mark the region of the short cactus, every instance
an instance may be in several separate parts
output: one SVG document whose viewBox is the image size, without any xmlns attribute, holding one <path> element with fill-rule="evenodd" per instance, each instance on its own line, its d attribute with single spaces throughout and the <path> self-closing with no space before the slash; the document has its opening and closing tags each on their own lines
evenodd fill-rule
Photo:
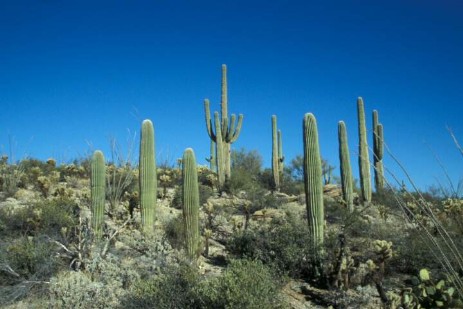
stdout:
<svg viewBox="0 0 463 309">
<path fill-rule="evenodd" d="M 367 142 L 366 127 L 364 107 L 363 99 L 360 96 L 357 101 L 358 120 L 359 142 L 359 162 L 360 178 L 361 194 L 363 201 L 367 203 L 371 202 L 371 183 L 370 164 L 368 146 Z"/>
<path fill-rule="evenodd" d="M 340 170 L 342 187 L 343 199 L 351 213 L 353 210 L 353 184 L 352 171 L 350 161 L 350 157 L 348 145 L 347 134 L 345 123 L 341 120 L 338 124 L 339 155 L 340 159 Z"/>
<path fill-rule="evenodd" d="M 323 194 L 322 171 L 322 167 L 318 139 L 318 133 L 316 120 L 313 114 L 309 113 L 304 116 L 303 124 L 304 162 L 304 179 L 306 199 L 306 203 L 308 218 L 308 222 L 311 233 L 312 244 L 311 245 L 313 250 L 316 250 L 319 256 L 323 251 L 322 247 L 324 240 L 324 213 Z"/>
<path fill-rule="evenodd" d="M 155 210 L 157 198 L 157 175 L 155 157 L 155 140 L 153 123 L 149 120 L 143 120 L 140 139 L 139 177 L 140 195 L 141 221 L 144 233 L 149 233 L 153 232 L 154 228 Z"/>
<path fill-rule="evenodd" d="M 102 230 L 104 222 L 105 194 L 106 178 L 106 172 L 104 154 L 98 150 L 94 152 L 91 163 L 91 198 L 92 220 L 92 226 L 94 233 L 98 239 L 102 237 Z"/>
<path fill-rule="evenodd" d="M 185 236 L 186 254 L 191 261 L 195 261 L 198 257 L 200 246 L 199 219 L 199 191 L 198 182 L 196 161 L 193 149 L 189 148 L 184 151 L 183 160 L 183 216 Z"/>
</svg>

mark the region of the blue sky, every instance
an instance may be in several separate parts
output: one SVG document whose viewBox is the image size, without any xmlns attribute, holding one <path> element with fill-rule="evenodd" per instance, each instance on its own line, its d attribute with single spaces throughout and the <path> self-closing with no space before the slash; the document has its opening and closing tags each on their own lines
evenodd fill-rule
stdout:
<svg viewBox="0 0 463 309">
<path fill-rule="evenodd" d="M 41 159 L 54 157 L 63 162 L 87 154 L 91 147 L 109 152 L 109 138 L 114 137 L 125 147 L 130 132 L 137 134 L 142 120 L 149 117 L 155 124 L 158 159 L 175 161 L 187 147 L 193 147 L 199 162 L 204 164 L 210 149 L 204 121 L 203 98 L 210 98 L 213 109 L 219 110 L 221 63 L 228 64 L 229 111 L 245 115 L 241 136 L 233 148 L 257 149 L 263 156 L 265 165 L 270 167 L 271 147 L 271 114 L 277 114 L 279 127 L 283 132 L 284 151 L 288 160 L 302 153 L 302 119 L 305 112 L 313 112 L 317 118 L 322 156 L 338 167 L 337 121 L 346 121 L 355 174 L 357 146 L 356 98 L 361 95 L 365 100 L 368 128 L 371 133 L 371 110 L 378 109 L 384 127 L 385 139 L 392 151 L 401 161 L 421 188 L 446 180 L 430 148 L 440 157 L 455 183 L 463 176 L 463 161 L 446 130 L 448 124 L 463 143 L 463 59 L 463 6 L 456 0 L 426 1 L 168 1 L 0 1 L 0 142 L 2 152 L 8 153 L 9 136 L 14 136 L 16 157 L 30 156 Z M 387 156 L 384 161 L 402 178 Z"/>
</svg>

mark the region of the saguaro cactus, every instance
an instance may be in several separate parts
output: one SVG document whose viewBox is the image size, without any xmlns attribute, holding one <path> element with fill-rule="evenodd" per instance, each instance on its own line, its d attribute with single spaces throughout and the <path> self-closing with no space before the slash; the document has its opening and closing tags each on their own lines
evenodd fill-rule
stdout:
<svg viewBox="0 0 463 309">
<path fill-rule="evenodd" d="M 343 198 L 350 212 L 354 211 L 353 210 L 353 186 L 352 171 L 350 161 L 350 157 L 348 145 L 347 134 L 345 123 L 343 121 L 339 121 L 338 126 L 339 153 L 340 163 L 340 169 L 342 188 Z"/>
<path fill-rule="evenodd" d="M 97 238 L 101 238 L 102 234 L 102 228 L 104 221 L 105 196 L 106 174 L 105 161 L 103 153 L 99 150 L 96 150 L 93 155 L 91 163 L 91 187 L 92 219 L 92 227 Z"/>
<path fill-rule="evenodd" d="M 304 169 L 304 179 L 306 199 L 306 203 L 308 218 L 308 222 L 311 233 L 311 245 L 313 250 L 315 250 L 319 257 L 323 250 L 322 247 L 324 239 L 324 209 L 323 194 L 322 171 L 322 166 L 319 148 L 317 124 L 314 115 L 309 113 L 304 116 L 303 123 L 304 162 L 303 171 Z"/>
<path fill-rule="evenodd" d="M 371 183 L 370 164 L 368 147 L 367 140 L 366 127 L 364 107 L 363 99 L 360 96 L 357 100 L 358 121 L 359 141 L 359 165 L 360 177 L 361 195 L 364 202 L 369 203 L 371 200 Z"/>
<path fill-rule="evenodd" d="M 149 120 L 144 120 L 142 124 L 140 142 L 139 171 L 139 185 L 141 216 L 141 220 L 144 232 L 148 233 L 152 232 L 154 228 L 155 210 L 157 198 L 157 181 L 155 155 L 155 140 L 153 123 Z"/>
<path fill-rule="evenodd" d="M 282 137 L 281 130 L 277 130 L 277 118 L 275 114 L 272 117 L 272 171 L 274 182 L 275 189 L 279 192 L 280 186 L 280 178 L 282 174 L 283 170 L 283 164 L 284 158 L 282 148 Z"/>
<path fill-rule="evenodd" d="M 237 140 L 242 126 L 243 116 L 244 115 L 240 114 L 236 123 L 236 114 L 231 114 L 230 120 L 228 117 L 227 73 L 226 65 L 222 65 L 222 80 L 221 103 L 221 116 L 220 127 L 222 142 L 222 149 L 225 179 L 229 179 L 231 175 L 231 144 Z M 213 133 L 213 128 L 210 110 L 210 104 L 208 99 L 205 99 L 204 104 L 205 110 L 207 131 L 210 138 L 217 143 L 217 139 L 218 132 Z M 219 150 L 218 149 L 219 145 L 217 144 L 217 160 L 219 160 L 218 155 Z"/>
<path fill-rule="evenodd" d="M 199 193 L 197 171 L 196 161 L 194 151 L 190 148 L 185 150 L 183 157 L 183 167 L 182 171 L 183 177 L 183 216 L 185 235 L 185 243 L 187 256 L 191 261 L 195 261 L 198 258 L 200 242 L 199 225 Z"/>
<path fill-rule="evenodd" d="M 375 184 L 376 192 L 380 192 L 384 187 L 384 183 L 383 160 L 384 151 L 383 132 L 383 125 L 379 121 L 378 111 L 374 110 L 373 113 L 373 150 L 374 158 L 375 180 Z"/>
</svg>

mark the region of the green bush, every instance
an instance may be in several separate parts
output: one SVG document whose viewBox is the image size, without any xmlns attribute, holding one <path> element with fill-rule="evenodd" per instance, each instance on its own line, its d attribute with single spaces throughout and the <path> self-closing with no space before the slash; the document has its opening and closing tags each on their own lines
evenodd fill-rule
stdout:
<svg viewBox="0 0 463 309">
<path fill-rule="evenodd" d="M 123 308 L 209 308 L 213 309 L 228 308 L 281 308 L 279 297 L 279 284 L 274 278 L 270 269 L 258 261 L 234 260 L 221 275 L 208 280 L 200 277 L 194 268 L 187 265 L 173 266 L 163 269 L 161 274 L 138 281 L 132 288 L 129 296 L 122 304 Z"/>
<path fill-rule="evenodd" d="M 244 308 L 248 309 L 273 308 L 281 308 L 283 307 L 279 297 L 279 282 L 276 281 L 271 269 L 259 261 L 243 260 L 232 260 L 223 274 L 200 285 L 196 293 L 200 301 L 201 308 Z"/>
<path fill-rule="evenodd" d="M 195 303 L 194 289 L 197 283 L 198 277 L 194 270 L 186 264 L 181 266 L 170 266 L 162 269 L 162 273 L 147 279 L 143 279 L 136 282 L 132 288 L 129 297 L 122 302 L 122 308 L 157 308 L 161 309 L 180 308 L 199 308 Z"/>
<path fill-rule="evenodd" d="M 310 263 L 311 255 L 309 251 L 309 231 L 306 221 L 295 218 L 291 218 L 286 222 L 279 222 L 275 220 L 267 227 L 262 228 L 258 230 L 250 230 L 244 231 L 234 234 L 227 245 L 228 250 L 237 257 L 244 258 L 257 259 L 275 268 L 279 274 L 286 274 L 292 277 L 304 278 L 310 274 Z"/>
</svg>

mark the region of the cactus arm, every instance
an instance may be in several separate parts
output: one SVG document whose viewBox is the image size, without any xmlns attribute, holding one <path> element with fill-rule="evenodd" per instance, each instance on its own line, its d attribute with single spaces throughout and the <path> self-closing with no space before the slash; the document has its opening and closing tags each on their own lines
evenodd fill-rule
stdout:
<svg viewBox="0 0 463 309">
<path fill-rule="evenodd" d="M 279 166 L 280 174 L 284 173 L 283 172 L 284 164 L 283 165 L 284 159 L 282 143 L 282 134 L 281 130 L 278 130 L 277 135 L 278 133 L 278 152 Z"/>
<path fill-rule="evenodd" d="M 208 99 L 205 99 L 204 101 L 204 105 L 206 121 L 206 125 L 208 134 L 211 140 L 215 142 L 216 140 L 216 136 L 213 131 L 212 128 L 212 121 L 210 111 L 210 103 Z"/>
<path fill-rule="evenodd" d="M 231 133 L 228 140 L 228 143 L 234 143 L 238 138 L 239 137 L 242 126 L 243 118 L 244 118 L 243 114 L 240 114 L 238 118 L 238 121 L 235 129 L 233 133 L 232 131 L 232 135 Z"/>
</svg>

